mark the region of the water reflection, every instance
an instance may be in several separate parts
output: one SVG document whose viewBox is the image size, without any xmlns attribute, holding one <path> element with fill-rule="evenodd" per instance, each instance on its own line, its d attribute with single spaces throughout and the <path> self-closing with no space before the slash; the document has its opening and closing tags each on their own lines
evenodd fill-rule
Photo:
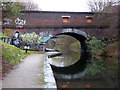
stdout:
<svg viewBox="0 0 120 90">
<path fill-rule="evenodd" d="M 54 48 L 55 49 L 59 50 L 62 54 L 61 56 L 57 56 L 52 58 L 49 58 L 50 63 L 53 65 L 61 67 L 65 67 L 73 64 L 77 62 L 80 58 L 80 53 L 79 53 L 77 53 L 71 50 L 72 49 L 74 48 L 70 47 L 70 43 L 71 44 L 73 43 L 69 42 L 70 40 L 75 42 L 77 40 L 69 36 L 66 37 L 66 35 L 63 39 L 63 36 L 65 35 L 63 35 L 58 38 L 61 39 L 62 37 L 62 40 L 61 41 L 66 43 L 62 44 L 60 43 L 55 45 Z M 50 55 L 52 53 L 53 54 L 57 52 L 50 52 L 46 54 Z M 69 40 L 67 43 L 66 39 L 70 39 Z M 81 48 L 76 49 L 79 50 L 79 52 L 80 52 L 80 49 Z M 80 43 L 78 43 L 79 45 L 80 47 Z"/>
<path fill-rule="evenodd" d="M 63 55 L 56 57 L 52 58 L 51 57 L 49 61 L 51 61 L 51 65 L 52 64 L 56 66 L 63 67 L 71 65 L 78 61 L 80 57 L 80 55 L 76 53 L 70 53 L 72 54 L 67 56 L 65 55 L 63 53 Z M 75 57 L 76 56 L 78 57 Z"/>
<path fill-rule="evenodd" d="M 58 88 L 62 87 L 62 85 L 66 85 L 70 88 L 86 88 L 86 85 L 90 85 L 93 88 L 118 88 L 118 59 L 116 58 L 112 58 L 108 57 L 110 58 L 106 57 L 108 58 L 99 57 L 99 59 L 95 58 L 89 58 L 89 62 L 90 61 L 92 62 L 88 64 L 91 66 L 89 68 L 94 70 L 92 71 L 98 70 L 98 67 L 99 67 L 99 69 L 103 67 L 100 67 L 99 66 L 101 66 L 100 63 L 104 61 L 104 68 L 106 68 L 102 71 L 101 72 L 97 71 L 97 73 L 93 75 L 91 70 L 88 74 L 86 71 L 86 69 L 82 72 L 81 72 L 74 74 L 62 74 L 57 72 L 57 74 L 54 70 L 54 75 L 56 79 Z"/>
</svg>

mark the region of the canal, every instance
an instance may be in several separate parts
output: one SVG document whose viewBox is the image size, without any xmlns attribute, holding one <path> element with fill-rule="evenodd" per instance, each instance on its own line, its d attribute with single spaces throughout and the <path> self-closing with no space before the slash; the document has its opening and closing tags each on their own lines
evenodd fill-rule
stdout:
<svg viewBox="0 0 120 90">
<path fill-rule="evenodd" d="M 92 57 L 88 57 L 88 59 L 85 65 L 85 68 L 81 71 L 76 72 L 78 73 L 70 74 L 66 74 L 57 72 L 53 69 L 54 74 L 58 89 L 59 88 L 117 88 L 118 86 L 118 60 L 117 58 L 107 57 L 103 57 L 95 58 L 93 55 Z M 59 67 L 64 67 L 69 66 L 75 63 L 79 60 L 80 60 L 80 43 L 75 39 L 69 36 L 63 35 L 61 35 L 56 38 L 56 43 L 52 44 L 50 44 L 51 45 L 50 47 L 48 43 L 48 47 L 50 48 L 59 50 L 59 51 L 63 54 L 58 56 L 50 58 L 47 58 L 50 64 Z M 58 52 L 53 51 L 55 52 L 47 52 L 47 55 L 50 55 L 58 53 Z M 52 43 L 52 39 L 51 41 L 49 43 Z M 75 70 L 70 70 L 73 71 Z"/>
</svg>

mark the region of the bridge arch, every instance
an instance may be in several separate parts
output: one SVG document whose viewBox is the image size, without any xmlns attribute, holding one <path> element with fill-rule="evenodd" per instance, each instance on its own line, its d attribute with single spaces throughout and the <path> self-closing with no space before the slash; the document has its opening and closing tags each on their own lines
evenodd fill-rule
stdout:
<svg viewBox="0 0 120 90">
<path fill-rule="evenodd" d="M 86 51 L 87 47 L 85 41 L 87 38 L 87 34 L 85 32 L 81 31 L 76 31 L 78 32 L 74 31 L 68 31 L 70 32 L 66 31 L 65 32 L 61 32 L 61 33 L 55 35 L 55 36 L 58 35 L 68 35 L 75 38 L 76 39 L 80 42 L 81 46 L 81 52 L 80 50 L 81 55 L 79 60 L 73 64 L 69 66 L 61 67 L 56 66 L 51 64 L 52 69 L 57 73 L 68 74 L 73 74 L 77 73 L 81 71 L 83 71 L 83 70 L 85 67 L 86 62 L 87 58 L 87 52 Z"/>
</svg>

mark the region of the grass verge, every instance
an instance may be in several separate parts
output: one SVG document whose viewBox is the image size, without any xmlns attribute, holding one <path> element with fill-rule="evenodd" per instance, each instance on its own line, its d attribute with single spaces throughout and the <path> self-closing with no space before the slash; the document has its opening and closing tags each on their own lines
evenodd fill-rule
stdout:
<svg viewBox="0 0 120 90">
<path fill-rule="evenodd" d="M 1 72 L 2 70 L 2 76 L 5 76 L 6 72 L 7 73 L 12 69 L 14 68 L 12 67 L 18 64 L 25 58 L 27 58 L 25 57 L 33 53 L 42 53 L 38 51 L 28 51 L 28 53 L 25 53 L 25 50 L 22 50 L 18 48 L 13 45 L 8 44 L 3 42 L 0 40 L 0 45 L 2 45 L 2 67 Z"/>
</svg>

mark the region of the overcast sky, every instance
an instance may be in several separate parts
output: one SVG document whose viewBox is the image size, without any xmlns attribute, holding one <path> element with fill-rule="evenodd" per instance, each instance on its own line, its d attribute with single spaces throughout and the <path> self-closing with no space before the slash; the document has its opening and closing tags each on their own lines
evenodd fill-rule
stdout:
<svg viewBox="0 0 120 90">
<path fill-rule="evenodd" d="M 65 11 L 80 12 L 85 12 L 89 11 L 89 9 L 87 5 L 87 0 L 31 0 L 33 1 L 39 5 L 39 6 L 42 10 L 43 11 Z"/>
</svg>

